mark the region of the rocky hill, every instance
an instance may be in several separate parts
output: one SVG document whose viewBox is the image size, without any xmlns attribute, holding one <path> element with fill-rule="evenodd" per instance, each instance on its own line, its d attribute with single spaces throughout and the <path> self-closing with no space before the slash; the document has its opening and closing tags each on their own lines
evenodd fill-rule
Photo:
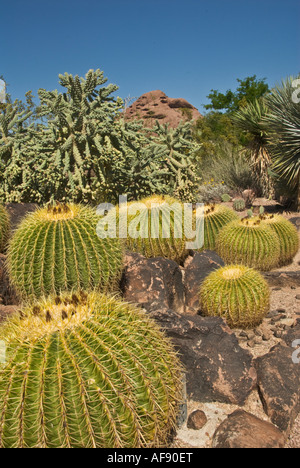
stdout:
<svg viewBox="0 0 300 468">
<path fill-rule="evenodd" d="M 129 107 L 125 110 L 125 119 L 131 120 L 136 119 L 143 119 L 145 122 L 145 126 L 150 127 L 154 126 L 157 119 L 161 123 L 168 123 L 173 128 L 177 127 L 180 121 L 186 121 L 200 118 L 202 116 L 197 109 L 184 99 L 180 98 L 170 98 L 163 92 L 159 90 L 155 90 L 146 93 L 141 96 Z"/>
</svg>

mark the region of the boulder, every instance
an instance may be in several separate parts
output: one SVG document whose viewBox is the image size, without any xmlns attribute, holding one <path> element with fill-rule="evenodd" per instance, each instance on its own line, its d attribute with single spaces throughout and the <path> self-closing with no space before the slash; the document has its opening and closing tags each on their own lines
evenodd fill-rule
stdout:
<svg viewBox="0 0 300 468">
<path fill-rule="evenodd" d="M 274 424 L 285 434 L 289 435 L 294 422 L 300 411 L 300 395 L 299 391 L 300 385 L 300 364 L 293 362 L 293 354 L 296 350 L 292 346 L 292 335 L 289 339 L 286 334 L 285 339 L 290 345 L 286 345 L 284 341 L 272 348 L 269 353 L 256 359 L 255 363 L 257 371 L 258 385 L 259 393 L 266 413 Z"/>
<path fill-rule="evenodd" d="M 193 315 L 198 313 L 199 309 L 199 296 L 200 286 L 207 276 L 215 270 L 225 265 L 222 260 L 215 252 L 206 250 L 202 252 L 195 252 L 193 257 L 188 258 L 185 263 L 184 279 L 186 307 L 186 313 Z"/>
<path fill-rule="evenodd" d="M 158 308 L 171 308 L 179 313 L 184 313 L 184 287 L 183 283 L 182 270 L 176 262 L 161 257 L 148 259 L 137 253 L 130 253 L 126 255 L 125 268 L 121 284 L 121 288 L 126 301 L 137 304 L 148 311 Z"/>
<path fill-rule="evenodd" d="M 251 353 L 241 348 L 235 335 L 221 318 L 213 317 L 187 316 L 180 315 L 171 310 L 157 309 L 150 314 L 158 323 L 173 342 L 186 371 L 187 389 L 187 394 L 190 399 L 201 402 L 217 401 L 223 403 L 243 405 L 256 385 L 256 374 Z"/>
<path fill-rule="evenodd" d="M 253 415 L 242 410 L 236 410 L 218 427 L 214 435 L 212 444 L 213 448 L 284 448 L 285 440 L 283 435 L 275 426 L 268 422 L 262 420 Z"/>
</svg>

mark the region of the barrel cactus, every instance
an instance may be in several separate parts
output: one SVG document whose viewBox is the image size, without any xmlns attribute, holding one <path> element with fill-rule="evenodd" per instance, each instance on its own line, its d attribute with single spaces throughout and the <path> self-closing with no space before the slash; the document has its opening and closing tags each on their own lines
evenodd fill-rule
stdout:
<svg viewBox="0 0 300 468">
<path fill-rule="evenodd" d="M 177 356 L 170 342 L 152 319 L 132 306 L 94 291 L 88 294 L 70 293 L 43 299 L 33 305 L 27 306 L 8 320 L 0 329 L 0 339 L 5 340 L 7 360 L 0 370 L 0 447 L 9 448 L 143 448 L 164 446 L 175 426 L 182 388 L 182 369 Z"/>
<path fill-rule="evenodd" d="M 4 252 L 3 251 L 6 245 L 7 237 L 8 239 L 9 227 L 9 215 L 6 209 L 3 205 L 0 205 L 0 252 Z"/>
<path fill-rule="evenodd" d="M 213 205 L 206 205 L 204 208 L 204 249 L 214 250 L 216 246 L 216 240 L 219 233 L 221 229 L 229 223 L 233 221 L 238 219 L 238 215 L 231 209 L 225 206 L 211 204 Z"/>
<path fill-rule="evenodd" d="M 188 254 L 186 247 L 184 232 L 183 216 L 184 210 L 181 202 L 169 196 L 160 196 L 156 195 L 136 202 L 129 203 L 127 208 L 128 216 L 128 226 L 127 247 L 130 251 L 140 253 L 148 258 L 157 257 L 162 257 L 170 259 L 180 263 Z M 139 212 L 134 212 L 140 206 Z M 154 217 L 157 221 L 155 226 Z M 123 210 L 122 205 L 120 210 Z"/>
<path fill-rule="evenodd" d="M 250 268 L 240 265 L 230 265 L 215 271 L 209 275 L 202 285 L 200 293 L 200 303 L 201 313 L 206 316 L 219 316 L 225 319 L 228 325 L 233 328 L 252 328 L 260 324 L 269 311 L 270 305 L 270 291 L 267 283 L 260 273 Z"/>
<path fill-rule="evenodd" d="M 269 271 L 279 265 L 280 251 L 280 245 L 278 236 L 271 227 L 261 221 L 259 217 L 245 218 L 238 221 L 234 221 L 223 228 L 219 233 L 216 244 L 216 251 L 226 264 L 238 263 L 263 271 Z"/>
<path fill-rule="evenodd" d="M 240 212 L 244 211 L 246 208 L 246 204 L 244 199 L 236 199 L 235 201 L 234 199 L 233 206 L 234 210 Z"/>
<path fill-rule="evenodd" d="M 291 263 L 294 257 L 297 253 L 299 248 L 299 238 L 297 230 L 295 226 L 288 220 L 282 216 L 278 215 L 262 214 L 260 218 L 263 222 L 269 225 L 277 235 L 279 239 L 280 245 L 280 267 Z"/>
<path fill-rule="evenodd" d="M 96 233 L 96 228 L 99 218 L 92 208 L 75 204 L 59 205 L 42 208 L 28 215 L 11 238 L 8 250 L 8 268 L 12 284 L 21 297 L 37 297 L 72 289 L 86 289 L 101 288 L 103 292 L 115 287 L 121 274 L 123 254 L 123 247 L 118 239 L 99 239 Z"/>
</svg>

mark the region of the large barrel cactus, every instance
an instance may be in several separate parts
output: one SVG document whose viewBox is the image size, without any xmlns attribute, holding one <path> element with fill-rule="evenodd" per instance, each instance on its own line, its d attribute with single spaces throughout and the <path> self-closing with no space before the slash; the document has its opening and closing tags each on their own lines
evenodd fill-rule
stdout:
<svg viewBox="0 0 300 468">
<path fill-rule="evenodd" d="M 150 258 L 155 257 L 162 257 L 170 259 L 179 263 L 188 255 L 184 233 L 183 217 L 184 213 L 183 206 L 181 202 L 169 196 L 160 196 L 156 195 L 139 201 L 128 204 L 128 234 L 126 243 L 128 250 L 140 253 L 146 257 Z M 135 213 L 131 210 L 138 208 L 140 205 L 140 209 Z M 123 210 L 122 205 L 120 210 Z"/>
<path fill-rule="evenodd" d="M 62 295 L 42 300 L 22 310 L 0 328 L 0 339 L 5 341 L 7 348 L 7 361 L 0 371 L 0 448 L 132 448 L 164 446 L 175 426 L 182 388 L 182 368 L 172 345 L 155 323 L 139 310 L 118 300 L 93 292 Z"/>
<path fill-rule="evenodd" d="M 226 264 L 230 264 L 234 263 L 241 264 L 263 271 L 268 271 L 278 266 L 280 254 L 280 246 L 278 237 L 271 227 L 261 221 L 259 217 L 250 218 L 246 218 L 230 223 L 221 230 L 218 236 L 216 244 L 216 251 L 220 257 L 224 260 Z"/>
<path fill-rule="evenodd" d="M 295 226 L 287 219 L 280 215 L 275 215 L 265 214 L 260 217 L 262 221 L 270 226 L 277 235 L 279 239 L 280 245 L 280 266 L 289 265 L 287 264 L 291 263 L 294 257 L 297 253 L 299 248 L 299 238 L 297 230 Z"/>
<path fill-rule="evenodd" d="M 42 208 L 28 215 L 14 234 L 10 242 L 8 250 L 8 267 L 12 284 L 21 297 L 39 297 L 64 290 L 101 288 L 103 292 L 115 287 L 120 276 L 122 268 L 123 249 L 119 239 L 99 239 L 96 233 L 96 228 L 99 218 L 93 208 L 73 204 L 59 205 Z"/>
<path fill-rule="evenodd" d="M 229 223 L 235 220 L 239 219 L 237 214 L 231 209 L 225 206 L 221 205 L 208 205 L 204 207 L 204 249 L 215 250 L 216 242 L 217 237 L 221 229 Z"/>
<path fill-rule="evenodd" d="M 0 252 L 3 252 L 4 248 L 5 248 L 8 236 L 10 223 L 9 219 L 9 215 L 6 209 L 3 205 L 0 205 Z"/>
<path fill-rule="evenodd" d="M 202 314 L 208 316 L 219 316 L 225 319 L 230 327 L 235 328 L 249 328 L 254 327 L 260 324 L 264 317 L 268 314 L 270 305 L 270 292 L 267 283 L 260 273 L 245 266 L 237 265 L 230 265 L 213 272 L 207 278 L 202 285 L 200 293 L 200 306 Z"/>
</svg>

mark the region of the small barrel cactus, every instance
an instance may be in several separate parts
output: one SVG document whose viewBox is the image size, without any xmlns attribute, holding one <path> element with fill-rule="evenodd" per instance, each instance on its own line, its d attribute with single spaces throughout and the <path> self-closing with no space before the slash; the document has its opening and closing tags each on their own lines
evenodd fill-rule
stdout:
<svg viewBox="0 0 300 468">
<path fill-rule="evenodd" d="M 271 227 L 262 222 L 258 216 L 251 218 L 244 218 L 238 221 L 234 221 L 223 228 L 218 235 L 216 246 L 216 251 L 226 264 L 238 263 L 263 271 L 269 271 L 279 265 L 280 251 L 280 245 L 278 237 Z"/>
<path fill-rule="evenodd" d="M 216 246 L 216 240 L 219 233 L 221 229 L 229 223 L 233 221 L 238 219 L 238 215 L 231 209 L 225 206 L 219 205 L 208 205 L 204 207 L 204 249 L 214 250 Z"/>
<path fill-rule="evenodd" d="M 231 200 L 231 196 L 228 194 L 226 193 L 222 195 L 221 198 L 221 199 L 223 203 L 230 202 Z"/>
<path fill-rule="evenodd" d="M 128 234 L 126 243 L 129 251 L 140 253 L 148 258 L 157 257 L 162 257 L 170 259 L 180 263 L 188 254 L 184 232 L 184 225 L 183 220 L 184 212 L 182 203 L 174 198 L 167 196 L 158 196 L 157 195 L 135 202 L 129 203 L 127 208 L 128 216 Z M 141 208 L 133 214 L 132 209 L 137 209 L 139 205 Z M 121 206 L 120 210 L 124 209 Z"/>
<path fill-rule="evenodd" d="M 0 252 L 3 252 L 5 248 L 8 237 L 10 224 L 9 215 L 6 209 L 3 205 L 0 205 Z"/>
<path fill-rule="evenodd" d="M 240 212 L 244 211 L 246 208 L 246 204 L 244 199 L 235 199 L 233 203 L 233 207 L 235 211 Z"/>
<path fill-rule="evenodd" d="M 6 342 L 7 362 L 0 369 L 0 448 L 143 448 L 164 446 L 176 424 L 176 418 L 182 391 L 182 369 L 177 356 L 171 344 L 152 319 L 133 306 L 95 292 L 64 294 L 51 298 L 45 298 L 13 315 L 0 329 L 0 338 Z"/>
<path fill-rule="evenodd" d="M 297 253 L 299 248 L 299 238 L 297 230 L 295 226 L 287 219 L 280 215 L 275 215 L 265 214 L 260 216 L 261 222 L 268 224 L 278 236 L 280 245 L 280 266 L 289 265 L 287 264 L 291 263 L 294 257 Z"/>
<path fill-rule="evenodd" d="M 123 247 L 118 239 L 99 239 L 96 233 L 96 228 L 99 218 L 92 208 L 74 204 L 66 205 L 59 205 L 42 208 L 28 215 L 11 238 L 8 250 L 8 268 L 12 284 L 21 297 L 37 297 L 59 292 L 63 290 L 102 288 L 102 293 L 115 287 L 121 274 L 123 258 Z"/>
<path fill-rule="evenodd" d="M 252 328 L 260 324 L 269 311 L 270 305 L 270 291 L 267 283 L 260 273 L 245 266 L 239 265 L 230 265 L 215 271 L 209 275 L 203 283 L 200 292 L 200 305 L 201 313 L 206 316 L 219 316 L 226 319 L 228 325 L 232 328 Z"/>
</svg>

